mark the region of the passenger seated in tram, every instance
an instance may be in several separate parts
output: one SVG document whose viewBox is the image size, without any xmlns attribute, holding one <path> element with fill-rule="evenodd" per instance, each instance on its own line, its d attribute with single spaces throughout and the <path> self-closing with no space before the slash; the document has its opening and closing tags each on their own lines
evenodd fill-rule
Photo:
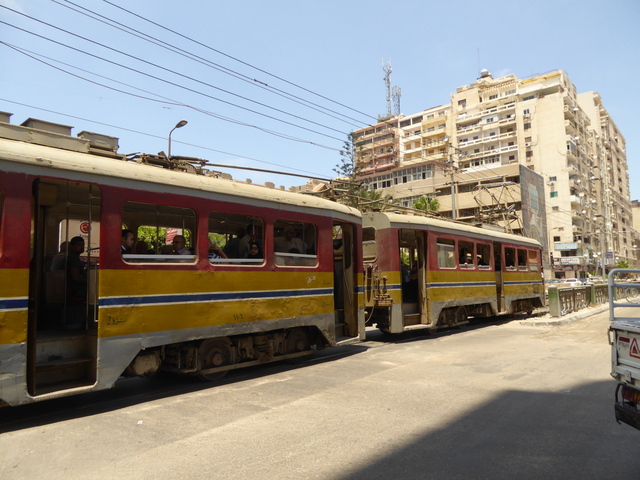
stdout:
<svg viewBox="0 0 640 480">
<path fill-rule="evenodd" d="M 182 235 L 176 235 L 173 239 L 172 243 L 173 247 L 173 253 L 180 255 L 192 255 L 192 253 L 186 246 L 186 238 Z"/>
<path fill-rule="evenodd" d="M 208 241 L 209 245 L 208 254 L 208 256 L 210 260 L 215 259 L 225 259 L 229 258 L 227 256 L 221 248 L 213 243 L 211 239 L 209 237 Z"/>
<path fill-rule="evenodd" d="M 240 240 L 238 244 L 238 252 L 239 258 L 248 258 L 249 252 L 249 246 L 251 242 L 256 242 L 262 245 L 262 228 L 260 225 L 250 224 L 246 227 L 246 234 Z"/>
<path fill-rule="evenodd" d="M 124 254 L 132 253 L 135 241 L 135 235 L 132 231 L 127 229 L 123 229 L 121 236 L 121 253 Z"/>
<path fill-rule="evenodd" d="M 277 252 L 286 252 L 293 253 L 293 249 L 297 250 L 297 253 L 306 253 L 307 247 L 305 243 L 301 239 L 296 237 L 295 227 L 291 224 L 287 224 L 284 230 L 284 236 L 274 238 L 274 250 Z"/>
<path fill-rule="evenodd" d="M 249 246 L 249 253 L 247 258 L 252 259 L 260 259 L 264 258 L 264 255 L 262 251 L 261 245 L 257 242 L 251 242 Z"/>
<path fill-rule="evenodd" d="M 154 250 L 149 248 L 147 242 L 143 240 L 138 240 L 135 244 L 134 249 L 134 253 L 139 255 L 154 254 Z"/>
</svg>

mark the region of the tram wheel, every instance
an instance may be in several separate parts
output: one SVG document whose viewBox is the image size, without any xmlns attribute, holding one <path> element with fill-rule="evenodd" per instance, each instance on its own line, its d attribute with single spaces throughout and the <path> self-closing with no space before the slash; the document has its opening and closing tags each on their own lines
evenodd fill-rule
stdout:
<svg viewBox="0 0 640 480">
<path fill-rule="evenodd" d="M 310 350 L 311 346 L 311 342 L 308 330 L 305 328 L 295 328 L 289 332 L 285 340 L 286 355 Z M 307 360 L 312 355 L 306 355 L 304 356 L 296 357 L 288 359 L 290 363 L 296 364 Z"/>
<path fill-rule="evenodd" d="M 468 323 L 468 316 L 465 307 L 459 307 L 456 309 L 455 316 L 455 322 L 456 326 L 460 326 L 464 324 Z"/>
<path fill-rule="evenodd" d="M 199 348 L 200 362 L 200 367 L 202 370 L 210 368 L 220 367 L 236 363 L 235 351 L 227 340 L 222 338 L 216 338 L 214 339 L 208 339 L 203 341 Z M 223 378 L 229 371 L 223 371 L 206 374 L 199 374 L 200 378 L 207 381 L 214 381 Z"/>
</svg>

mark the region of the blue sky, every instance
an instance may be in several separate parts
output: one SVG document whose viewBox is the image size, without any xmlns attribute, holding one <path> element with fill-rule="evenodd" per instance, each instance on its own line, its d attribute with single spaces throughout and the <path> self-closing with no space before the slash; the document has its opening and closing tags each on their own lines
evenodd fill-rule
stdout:
<svg viewBox="0 0 640 480">
<path fill-rule="evenodd" d="M 148 0 L 129 2 L 121 0 L 0 0 L 1 41 L 0 110 L 13 113 L 12 122 L 18 124 L 31 117 L 74 126 L 74 134 L 86 130 L 120 138 L 120 153 L 167 151 L 167 134 L 180 119 L 187 119 L 189 125 L 173 132 L 172 153 L 206 159 L 213 163 L 331 177 L 347 132 L 375 121 L 375 116 L 387 112 L 381 60 L 392 59 L 392 84 L 402 88 L 401 111 L 407 115 L 448 102 L 456 88 L 473 82 L 484 67 L 497 76 L 512 74 L 523 77 L 558 69 L 565 70 L 579 92 L 596 91 L 626 139 L 632 199 L 640 199 L 640 114 L 637 81 L 640 77 L 640 0 L 591 1 L 541 0 L 535 2 L 485 1 L 430 2 L 423 0 L 407 0 L 403 2 L 328 0 L 310 2 L 238 0 L 231 2 Z M 80 7 L 197 56 L 195 60 L 149 43 L 72 10 Z M 235 170 L 226 170 L 236 178 L 288 186 L 304 184 L 306 179 Z M 257 85 L 278 88 L 280 96 Z M 96 43 L 60 31 L 64 29 Z M 47 39 L 76 48 L 70 50 Z M 28 57 L 25 52 L 57 68 Z M 8 7 L 41 21 L 31 20 Z M 158 24 L 153 26 L 133 13 Z"/>
</svg>

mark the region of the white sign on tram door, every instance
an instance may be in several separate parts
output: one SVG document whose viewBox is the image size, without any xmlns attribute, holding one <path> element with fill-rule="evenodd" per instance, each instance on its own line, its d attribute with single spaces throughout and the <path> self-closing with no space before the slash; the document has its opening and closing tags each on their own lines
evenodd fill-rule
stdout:
<svg viewBox="0 0 640 480">
<path fill-rule="evenodd" d="M 68 241 L 77 236 L 79 236 L 83 238 L 85 242 L 85 250 L 91 252 L 91 256 L 97 256 L 99 253 L 100 225 L 98 221 L 91 222 L 84 220 L 78 220 L 72 219 L 70 220 L 61 220 L 59 227 L 59 244 Z M 114 241 L 119 242 L 120 238 Z"/>
</svg>

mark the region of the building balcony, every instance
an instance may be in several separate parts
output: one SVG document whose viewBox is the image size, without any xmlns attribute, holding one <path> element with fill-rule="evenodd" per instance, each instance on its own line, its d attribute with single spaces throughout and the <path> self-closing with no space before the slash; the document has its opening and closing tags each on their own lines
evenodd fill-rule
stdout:
<svg viewBox="0 0 640 480">
<path fill-rule="evenodd" d="M 392 161 L 383 162 L 375 164 L 371 164 L 367 166 L 360 169 L 360 174 L 369 174 L 378 172 L 393 168 L 397 165 L 397 159 Z"/>
</svg>

